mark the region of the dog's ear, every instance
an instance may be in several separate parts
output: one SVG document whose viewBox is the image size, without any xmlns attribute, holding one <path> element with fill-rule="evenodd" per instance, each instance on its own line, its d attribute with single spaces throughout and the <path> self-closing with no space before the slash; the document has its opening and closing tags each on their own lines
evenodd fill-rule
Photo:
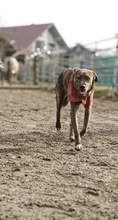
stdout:
<svg viewBox="0 0 118 220">
<path fill-rule="evenodd" d="M 98 80 L 98 74 L 97 76 L 96 72 L 93 71 L 94 81 L 97 82 Z"/>
</svg>

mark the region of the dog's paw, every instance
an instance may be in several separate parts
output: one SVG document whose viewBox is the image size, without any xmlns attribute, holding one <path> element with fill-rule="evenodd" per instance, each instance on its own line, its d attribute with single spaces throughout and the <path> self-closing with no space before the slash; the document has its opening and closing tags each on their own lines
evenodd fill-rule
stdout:
<svg viewBox="0 0 118 220">
<path fill-rule="evenodd" d="M 71 142 L 74 142 L 75 140 L 74 136 L 70 136 L 69 138 Z"/>
<path fill-rule="evenodd" d="M 60 131 L 60 128 L 57 128 L 57 131 Z"/>
<path fill-rule="evenodd" d="M 56 123 L 56 127 L 57 131 L 60 131 L 61 127 L 61 124 L 60 123 Z"/>
<path fill-rule="evenodd" d="M 79 144 L 75 146 L 75 150 L 77 150 L 78 151 L 82 149 L 82 144 Z"/>
<path fill-rule="evenodd" d="M 85 133 L 85 130 L 81 130 L 80 134 L 81 138 Z"/>
</svg>

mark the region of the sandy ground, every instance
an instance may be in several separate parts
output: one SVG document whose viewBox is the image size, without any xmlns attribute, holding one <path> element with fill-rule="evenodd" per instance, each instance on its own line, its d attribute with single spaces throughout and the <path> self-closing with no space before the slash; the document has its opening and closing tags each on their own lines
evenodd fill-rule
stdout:
<svg viewBox="0 0 118 220">
<path fill-rule="evenodd" d="M 55 94 L 42 91 L 24 90 L 0 90 L 0 179 L 0 220 L 73 220 L 111 220 L 118 219 L 118 158 L 117 154 L 118 148 L 118 102 L 107 100 L 94 99 L 93 111 L 87 132 L 82 139 L 82 142 L 84 147 L 81 152 L 74 151 L 74 144 L 69 142 L 69 126 L 70 122 L 69 115 L 69 106 L 62 110 L 62 130 L 58 133 L 55 128 L 55 112 L 56 108 L 55 101 Z M 82 126 L 83 112 L 83 107 L 81 107 L 79 116 L 80 126 Z"/>
</svg>

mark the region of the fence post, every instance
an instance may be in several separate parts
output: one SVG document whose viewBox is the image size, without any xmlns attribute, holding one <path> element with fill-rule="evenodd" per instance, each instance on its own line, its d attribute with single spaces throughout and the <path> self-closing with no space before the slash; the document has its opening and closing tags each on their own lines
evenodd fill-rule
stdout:
<svg viewBox="0 0 118 220">
<path fill-rule="evenodd" d="M 36 85 L 37 83 L 37 56 L 35 56 L 33 62 L 33 74 L 34 72 L 33 77 L 33 84 Z"/>
<path fill-rule="evenodd" d="M 117 77 L 118 63 L 118 36 L 116 36 L 117 41 L 116 50 L 115 59 L 115 63 L 113 75 L 113 86 L 116 86 L 117 82 Z"/>
</svg>

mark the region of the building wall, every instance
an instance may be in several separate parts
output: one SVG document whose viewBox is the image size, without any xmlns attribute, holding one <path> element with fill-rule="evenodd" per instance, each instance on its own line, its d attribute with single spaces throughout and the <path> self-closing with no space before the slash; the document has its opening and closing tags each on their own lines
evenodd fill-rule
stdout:
<svg viewBox="0 0 118 220">
<path fill-rule="evenodd" d="M 47 30 L 45 31 L 31 44 L 28 48 L 29 51 L 34 52 L 36 51 L 36 43 L 37 41 L 41 41 L 45 43 L 43 44 L 47 47 L 47 51 L 48 49 L 51 50 L 53 51 L 51 52 L 58 52 L 56 53 L 60 52 L 59 53 L 64 51 L 59 45 L 49 31 L 50 30 Z"/>
</svg>

